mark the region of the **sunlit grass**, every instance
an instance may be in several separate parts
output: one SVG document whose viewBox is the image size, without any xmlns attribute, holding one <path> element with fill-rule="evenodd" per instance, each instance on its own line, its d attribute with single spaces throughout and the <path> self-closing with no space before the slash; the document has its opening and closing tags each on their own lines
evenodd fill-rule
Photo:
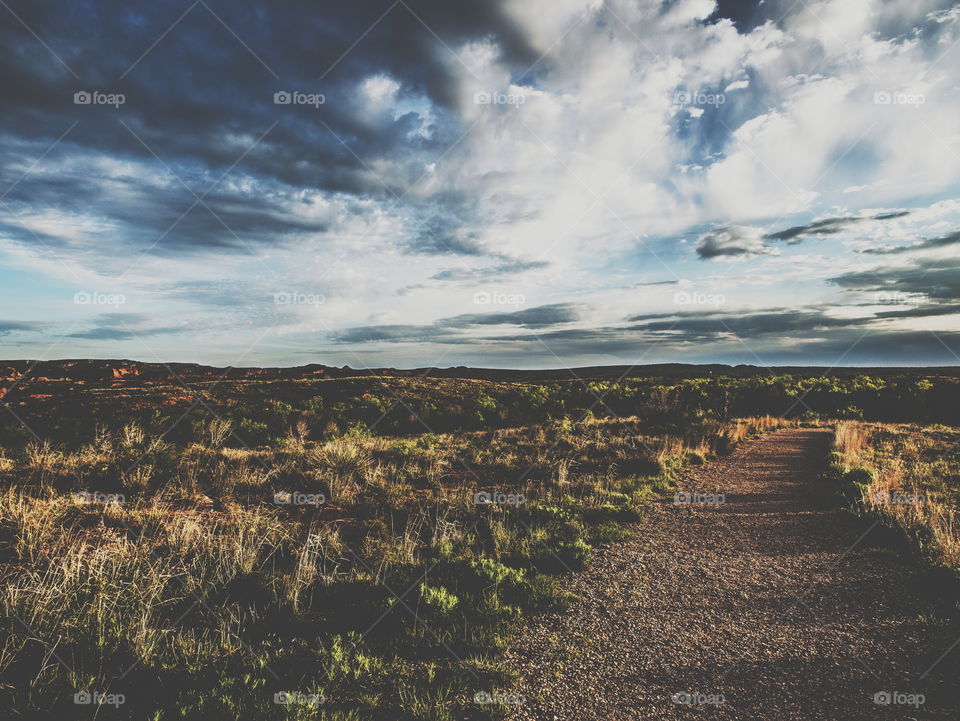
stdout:
<svg viewBox="0 0 960 721">
<path fill-rule="evenodd" d="M 859 483 L 858 504 L 889 519 L 912 535 L 937 561 L 960 569 L 960 514 L 957 509 L 960 496 L 960 430 L 945 426 L 922 426 L 903 424 L 874 424 L 848 421 L 837 424 L 835 440 L 836 461 L 848 478 Z"/>
<path fill-rule="evenodd" d="M 0 598 L 12 631 L 0 639 L 0 673 L 32 688 L 32 694 L 7 694 L 10 705 L 22 714 L 68 715 L 74 692 L 127 689 L 129 717 L 275 718 L 275 692 L 323 693 L 323 718 L 352 718 L 358 708 L 385 718 L 448 718 L 478 690 L 477 668 L 488 689 L 500 678 L 499 657 L 517 623 L 530 613 L 558 607 L 565 601 L 554 577 L 588 564 L 592 545 L 627 539 L 647 497 L 668 486 L 677 469 L 726 452 L 741 440 L 784 423 L 772 417 L 703 424 L 679 435 L 650 431 L 641 418 L 587 419 L 482 431 L 390 437 L 354 432 L 318 442 L 299 437 L 270 447 L 240 448 L 227 445 L 231 424 L 207 424 L 199 438 L 182 446 L 165 442 L 134 423 L 99 429 L 93 441 L 70 451 L 50 443 L 31 443 L 2 470 L 9 484 L 0 497 Z M 321 718 L 318 708 L 289 708 L 288 718 Z M 514 501 L 476 505 L 480 491 Z M 295 498 L 323 498 L 323 503 L 292 503 Z"/>
</svg>

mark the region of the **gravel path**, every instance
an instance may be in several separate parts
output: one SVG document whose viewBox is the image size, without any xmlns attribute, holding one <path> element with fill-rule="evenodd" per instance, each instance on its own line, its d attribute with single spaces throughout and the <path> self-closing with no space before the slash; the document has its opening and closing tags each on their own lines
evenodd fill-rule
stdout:
<svg viewBox="0 0 960 721">
<path fill-rule="evenodd" d="M 688 718 L 855 721 L 859 719 L 960 719 L 960 643 L 960 629 L 933 614 L 933 599 L 918 592 L 917 563 L 879 542 L 883 530 L 831 507 L 816 479 L 831 436 L 824 430 L 787 429 L 740 447 L 729 457 L 699 469 L 679 490 L 724 494 L 723 504 L 682 506 L 669 499 L 653 503 L 633 541 L 597 550 L 589 569 L 572 577 L 569 588 L 581 598 L 566 613 L 544 617 L 531 625 L 507 657 L 523 678 L 513 691 L 526 699 L 511 718 L 567 721 Z M 890 705 L 875 703 L 875 694 L 890 694 Z"/>
</svg>

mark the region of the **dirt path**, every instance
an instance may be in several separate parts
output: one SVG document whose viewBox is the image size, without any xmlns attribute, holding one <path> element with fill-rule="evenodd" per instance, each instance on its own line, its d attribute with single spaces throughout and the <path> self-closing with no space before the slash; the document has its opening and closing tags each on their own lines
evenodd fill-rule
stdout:
<svg viewBox="0 0 960 721">
<path fill-rule="evenodd" d="M 572 577 L 571 590 L 582 598 L 565 613 L 543 618 L 528 629 L 507 659 L 524 677 L 515 690 L 526 699 L 511 718 L 567 721 L 688 718 L 855 721 L 859 719 L 960 719 L 959 644 L 937 662 L 960 637 L 960 629 L 930 618 L 932 599 L 917 592 L 916 562 L 878 543 L 883 531 L 829 506 L 816 479 L 830 441 L 827 431 L 790 428 L 741 447 L 728 458 L 702 468 L 680 490 L 725 494 L 724 504 L 678 507 L 671 499 L 655 503 L 639 528 L 639 539 L 597 551 L 589 569 Z M 877 693 L 891 693 L 891 705 L 875 704 Z"/>
</svg>

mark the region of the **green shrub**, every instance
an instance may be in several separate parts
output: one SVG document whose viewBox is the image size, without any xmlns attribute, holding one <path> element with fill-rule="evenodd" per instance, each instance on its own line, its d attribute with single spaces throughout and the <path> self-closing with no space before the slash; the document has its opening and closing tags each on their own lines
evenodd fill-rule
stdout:
<svg viewBox="0 0 960 721">
<path fill-rule="evenodd" d="M 508 566 L 490 557 L 483 557 L 470 562 L 471 568 L 480 579 L 491 584 L 502 584 L 519 585 L 523 583 L 525 579 L 526 571 L 522 569 L 516 569 Z"/>
<path fill-rule="evenodd" d="M 459 598 L 443 586 L 432 586 L 422 582 L 419 587 L 419 592 L 422 602 L 429 607 L 433 608 L 441 614 L 447 614 L 453 611 L 459 603 Z"/>
<path fill-rule="evenodd" d="M 586 567 L 588 563 L 591 550 L 591 546 L 582 538 L 579 538 L 574 541 L 560 544 L 555 551 L 556 556 L 564 568 L 571 570 L 580 570 Z"/>
</svg>

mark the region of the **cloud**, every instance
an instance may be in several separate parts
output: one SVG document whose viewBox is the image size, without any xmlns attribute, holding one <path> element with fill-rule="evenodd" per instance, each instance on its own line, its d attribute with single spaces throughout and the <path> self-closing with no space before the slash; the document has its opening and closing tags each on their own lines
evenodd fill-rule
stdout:
<svg viewBox="0 0 960 721">
<path fill-rule="evenodd" d="M 498 279 L 525 272 L 525 271 L 542 269 L 549 266 L 548 261 L 524 261 L 512 259 L 506 259 L 494 265 L 477 268 L 462 268 L 446 269 L 431 276 L 432 280 L 449 281 L 490 280 Z"/>
<path fill-rule="evenodd" d="M 846 318 L 831 316 L 818 309 L 804 309 L 796 310 L 774 309 L 769 311 L 754 313 L 689 312 L 669 314 L 640 315 L 631 317 L 629 321 L 639 323 L 635 328 L 688 340 L 701 340 L 719 336 L 734 336 L 744 338 L 754 338 L 773 334 L 778 336 L 800 333 L 808 334 L 830 328 L 857 327 L 864 325 L 868 318 Z"/>
<path fill-rule="evenodd" d="M 473 328 L 487 326 L 512 325 L 528 329 L 537 329 L 574 322 L 580 318 L 582 308 L 574 304 L 558 304 L 506 312 L 465 314 L 441 319 L 429 325 L 406 325 L 402 324 L 361 326 L 334 332 L 335 341 L 342 343 L 392 342 L 397 343 L 430 342 L 446 343 L 475 342 L 476 338 L 459 334 L 459 332 Z"/>
<path fill-rule="evenodd" d="M 697 255 L 703 259 L 708 259 L 727 256 L 753 256 L 771 252 L 770 242 L 785 242 L 789 244 L 796 244 L 810 238 L 819 238 L 838 234 L 854 226 L 866 223 L 902 218 L 910 214 L 910 211 L 891 211 L 868 216 L 851 216 L 833 217 L 816 220 L 777 231 L 765 233 L 758 228 L 750 226 L 734 226 L 716 229 L 704 234 L 696 248 Z"/>
<path fill-rule="evenodd" d="M 915 318 L 945 316 L 960 314 L 960 304 L 950 303 L 942 304 L 925 304 L 903 310 L 884 311 L 876 313 L 874 317 L 881 318 Z"/>
<path fill-rule="evenodd" d="M 819 237 L 837 234 L 852 226 L 873 221 L 881 221 L 902 218 L 909 215 L 911 211 L 893 211 L 880 213 L 870 216 L 851 216 L 827 218 L 792 227 L 765 235 L 765 240 L 782 241 L 792 244 L 811 237 Z"/>
<path fill-rule="evenodd" d="M 865 218 L 853 217 L 838 217 L 815 221 L 802 225 L 792 227 L 765 235 L 766 240 L 781 241 L 795 243 L 808 237 L 815 236 L 832 235 L 855 223 L 862 222 Z"/>
<path fill-rule="evenodd" d="M 452 330 L 432 325 L 426 326 L 394 324 L 392 325 L 374 325 L 350 328 L 338 331 L 333 334 L 334 341 L 339 343 L 350 344 L 378 342 L 403 343 L 433 342 L 438 343 L 459 342 L 455 337 Z"/>
<path fill-rule="evenodd" d="M 944 266 L 934 260 L 921 260 L 906 266 L 900 267 L 882 267 L 871 270 L 846 273 L 829 279 L 829 281 L 845 289 L 878 292 L 897 292 L 905 294 L 917 294 L 940 300 L 960 300 L 960 268 L 950 265 Z"/>
<path fill-rule="evenodd" d="M 701 259 L 711 259 L 721 257 L 752 256 L 766 252 L 766 247 L 763 242 L 763 232 L 756 228 L 747 226 L 732 226 L 711 231 L 701 236 L 696 252 Z"/>
<path fill-rule="evenodd" d="M 47 324 L 43 323 L 6 320 L 0 320 L 0 336 L 4 336 L 12 333 L 21 332 L 38 332 L 43 330 Z"/>
<path fill-rule="evenodd" d="M 151 337 L 183 333 L 184 326 L 144 326 L 150 319 L 149 315 L 138 313 L 125 313 L 117 312 L 98 314 L 93 320 L 94 326 L 86 330 L 70 333 L 66 337 L 79 339 L 101 341 L 125 341 Z"/>
<path fill-rule="evenodd" d="M 119 327 L 101 327 L 70 334 L 66 337 L 79 339 L 103 341 L 125 341 L 148 337 L 178 333 L 184 331 L 182 327 L 173 326 L 171 327 L 133 330 Z"/>
<path fill-rule="evenodd" d="M 921 250 L 944 247 L 960 243 L 960 229 L 947 234 L 933 238 L 928 239 L 916 244 L 884 248 L 872 248 L 862 251 L 866 254 L 899 254 L 917 250 Z"/>
<path fill-rule="evenodd" d="M 960 354 L 960 332 L 905 331 L 879 332 L 861 326 L 825 328 L 811 338 L 799 333 L 781 338 L 774 334 L 745 338 L 729 338 L 706 344 L 697 333 L 687 332 L 671 336 L 664 334 L 651 335 L 640 330 L 614 327 L 560 330 L 534 336 L 506 336 L 484 339 L 482 347 L 491 348 L 508 366 L 537 367 L 529 362 L 529 355 L 537 345 L 546 344 L 558 357 L 587 359 L 608 362 L 614 359 L 629 364 L 676 361 L 680 357 L 688 363 L 744 363 L 756 365 L 794 365 L 832 367 L 875 366 L 955 365 Z M 745 342 L 750 350 L 744 353 Z"/>
<path fill-rule="evenodd" d="M 443 326 L 462 327 L 480 325 L 501 325 L 508 324 L 531 328 L 537 328 L 573 322 L 579 320 L 581 309 L 578 305 L 568 303 L 536 307 L 519 311 L 479 314 L 467 314 L 441 320 L 439 324 Z"/>
</svg>

